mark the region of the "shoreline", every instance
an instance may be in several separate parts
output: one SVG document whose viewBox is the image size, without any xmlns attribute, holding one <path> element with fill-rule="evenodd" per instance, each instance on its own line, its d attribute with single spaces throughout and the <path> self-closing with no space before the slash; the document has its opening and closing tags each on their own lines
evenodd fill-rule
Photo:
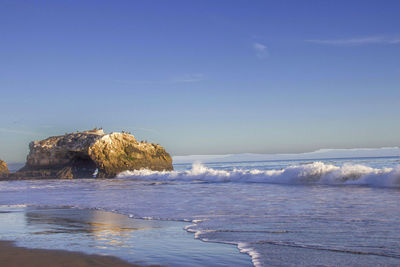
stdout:
<svg viewBox="0 0 400 267">
<path fill-rule="evenodd" d="M 88 254 L 80 252 L 75 252 L 63 250 L 39 249 L 34 249 L 16 246 L 14 241 L 10 241 L 0 240 L 0 258 L 1 266 L 6 267 L 33 266 L 32 267 L 50 266 L 59 267 L 71 266 L 84 267 L 103 267 L 107 266 L 124 267 L 139 267 L 142 265 L 133 264 L 125 261 L 117 257 L 93 254 Z"/>
<path fill-rule="evenodd" d="M 226 244 L 203 242 L 194 238 L 192 233 L 185 231 L 184 227 L 188 225 L 188 222 L 137 219 L 119 213 L 90 209 L 82 209 L 67 207 L 52 207 L 22 206 L 12 205 L 8 207 L 4 206 L 0 208 L 0 261 L 11 265 L 1 264 L 6 267 L 29 266 L 67 266 L 95 266 L 183 266 L 252 266 L 249 256 L 238 251 L 236 246 Z M 13 255 L 8 260 L 5 255 Z M 58 263 L 57 258 L 64 259 Z"/>
</svg>

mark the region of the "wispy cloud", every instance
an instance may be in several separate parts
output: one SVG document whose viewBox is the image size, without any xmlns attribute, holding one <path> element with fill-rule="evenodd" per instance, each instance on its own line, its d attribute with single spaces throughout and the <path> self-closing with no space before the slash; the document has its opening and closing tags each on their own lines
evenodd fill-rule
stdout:
<svg viewBox="0 0 400 267">
<path fill-rule="evenodd" d="M 253 43 L 253 48 L 256 54 L 256 55 L 259 59 L 263 59 L 267 57 L 268 57 L 269 54 L 267 46 L 258 42 L 254 42 L 256 43 Z"/>
<path fill-rule="evenodd" d="M 184 75 L 180 77 L 176 77 L 171 79 L 171 82 L 176 83 L 186 83 L 197 82 L 201 81 L 205 79 L 204 75 L 199 73 L 200 74 L 192 74 Z"/>
<path fill-rule="evenodd" d="M 165 83 L 165 81 L 159 80 L 136 80 L 120 79 L 116 79 L 118 80 L 114 80 L 114 82 L 122 84 L 132 85 L 141 84 L 161 84 Z"/>
<path fill-rule="evenodd" d="M 306 42 L 325 45 L 346 46 L 356 46 L 372 44 L 385 44 L 389 45 L 400 44 L 400 37 L 398 38 L 379 36 L 371 36 L 367 37 L 350 38 L 344 39 L 314 39 L 306 40 Z"/>
<path fill-rule="evenodd" d="M 150 80 L 114 80 L 114 82 L 126 84 L 172 84 L 187 83 L 191 83 L 200 82 L 204 80 L 205 80 L 205 75 L 200 73 L 196 73 L 194 74 L 187 74 L 179 76 L 168 78 L 170 79 Z"/>
<path fill-rule="evenodd" d="M 34 132 L 28 131 L 15 129 L 1 128 L 0 127 L 0 132 L 5 133 L 17 134 L 30 135 L 37 135 L 39 134 Z"/>
</svg>

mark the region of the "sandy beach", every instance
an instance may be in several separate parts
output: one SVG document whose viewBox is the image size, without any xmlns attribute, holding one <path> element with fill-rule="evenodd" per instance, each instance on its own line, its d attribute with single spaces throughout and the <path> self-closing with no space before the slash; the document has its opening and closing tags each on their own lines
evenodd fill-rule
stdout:
<svg viewBox="0 0 400 267">
<path fill-rule="evenodd" d="M 61 267 L 71 266 L 80 267 L 99 267 L 103 266 L 126 267 L 138 267 L 139 265 L 132 264 L 115 257 L 98 255 L 91 255 L 82 253 L 59 250 L 31 249 L 13 246 L 13 242 L 7 241 L 0 241 L 0 262 L 2 267 L 18 267 L 23 266 L 40 267 L 44 266 Z"/>
</svg>

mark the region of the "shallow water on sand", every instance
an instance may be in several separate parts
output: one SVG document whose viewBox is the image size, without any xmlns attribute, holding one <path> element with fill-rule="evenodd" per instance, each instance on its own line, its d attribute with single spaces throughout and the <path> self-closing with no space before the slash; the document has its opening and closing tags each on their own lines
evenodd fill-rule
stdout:
<svg viewBox="0 0 400 267">
<path fill-rule="evenodd" d="M 368 159 L 337 159 L 313 161 L 283 161 L 197 164 L 192 167 L 188 165 L 177 165 L 174 172 L 162 172 L 140 171 L 123 173 L 117 180 L 98 180 L 88 179 L 68 181 L 18 181 L 0 182 L 0 205 L 18 204 L 41 205 L 64 205 L 107 210 L 138 218 L 191 221 L 186 230 L 194 233 L 196 238 L 206 241 L 234 244 L 244 253 L 251 255 L 253 264 L 259 266 L 400 266 L 400 175 L 399 158 L 372 158 Z"/>
<path fill-rule="evenodd" d="M 0 212 L 0 240 L 14 240 L 18 246 L 31 248 L 58 249 L 83 252 L 91 254 L 112 255 L 137 264 L 161 264 L 167 266 L 225 266 L 229 263 L 233 266 L 251 266 L 248 255 L 238 254 L 236 248 L 230 245 L 199 242 L 194 240 L 192 236 L 183 230 L 187 223 L 181 222 L 134 219 L 124 215 L 104 211 L 72 208 L 16 207 L 1 207 Z"/>
</svg>

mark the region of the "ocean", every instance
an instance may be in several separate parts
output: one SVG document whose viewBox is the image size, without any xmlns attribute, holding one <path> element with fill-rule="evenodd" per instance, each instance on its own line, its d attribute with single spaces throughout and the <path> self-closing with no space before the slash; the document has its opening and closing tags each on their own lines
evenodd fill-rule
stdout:
<svg viewBox="0 0 400 267">
<path fill-rule="evenodd" d="M 45 180 L 0 181 L 0 206 L 7 207 L 21 205 L 35 207 L 61 207 L 86 208 L 117 213 L 133 219 L 186 222 L 182 227 L 182 231 L 188 231 L 196 241 L 228 244 L 237 248 L 237 253 L 247 254 L 249 263 L 255 266 L 400 266 L 400 157 L 384 157 L 380 158 L 360 158 L 297 160 L 180 164 L 175 164 L 173 172 L 157 172 L 146 170 L 122 172 L 116 179 Z M 232 266 L 227 256 L 226 266 Z"/>
</svg>

